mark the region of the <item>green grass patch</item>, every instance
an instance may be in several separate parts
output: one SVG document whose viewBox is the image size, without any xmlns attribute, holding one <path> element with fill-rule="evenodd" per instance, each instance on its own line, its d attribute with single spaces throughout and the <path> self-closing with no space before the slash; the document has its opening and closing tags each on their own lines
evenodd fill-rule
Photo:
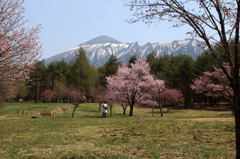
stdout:
<svg viewBox="0 0 240 159">
<path fill-rule="evenodd" d="M 134 108 L 133 117 L 126 115 L 122 115 L 123 109 L 119 106 L 115 105 L 113 108 L 113 116 L 108 109 L 107 118 L 101 118 L 103 113 L 98 111 L 98 103 L 83 103 L 76 110 L 74 119 L 71 117 L 74 104 L 64 104 L 50 103 L 50 107 L 45 103 L 8 103 L 4 108 L 0 110 L 0 154 L 1 158 L 95 158 L 235 158 L 235 138 L 234 119 L 231 115 L 231 111 L 215 111 L 193 110 L 170 110 L 170 112 L 163 108 L 163 117 L 160 117 L 159 109 L 155 109 L 154 116 L 152 116 L 152 108 Z M 22 110 L 28 110 L 29 108 L 36 113 L 42 110 L 57 112 L 57 116 L 46 116 L 34 119 L 30 119 L 33 114 L 17 114 L 17 109 Z M 64 115 L 62 108 L 68 108 Z M 127 109 L 127 115 L 130 109 Z"/>
</svg>

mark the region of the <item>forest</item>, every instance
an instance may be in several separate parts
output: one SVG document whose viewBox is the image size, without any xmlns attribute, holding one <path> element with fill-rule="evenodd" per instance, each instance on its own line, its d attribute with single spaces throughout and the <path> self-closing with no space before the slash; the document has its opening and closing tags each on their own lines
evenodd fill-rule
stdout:
<svg viewBox="0 0 240 159">
<path fill-rule="evenodd" d="M 100 102 L 100 104 L 105 101 L 112 103 L 116 102 L 125 105 L 133 106 L 136 102 L 139 105 L 151 107 L 165 107 L 169 108 L 181 105 L 185 107 L 190 108 L 197 103 L 204 103 L 203 106 L 209 106 L 213 107 L 217 105 L 221 102 L 231 105 L 233 93 L 223 73 L 212 56 L 208 51 L 204 52 L 194 60 L 188 55 L 180 54 L 174 56 L 165 54 L 163 56 L 157 57 L 155 52 L 150 53 L 145 60 L 138 57 L 132 56 L 127 63 L 121 63 L 117 56 L 111 55 L 107 62 L 101 67 L 90 66 L 84 49 L 81 46 L 76 56 L 69 64 L 63 60 L 51 62 L 48 66 L 45 66 L 44 60 L 37 62 L 25 82 L 21 82 L 15 81 L 15 84 L 11 84 L 11 91 L 7 90 L 8 85 L 1 85 L 6 91 L 1 92 L 3 101 L 34 101 L 35 103 L 42 102 L 64 102 L 62 103 L 70 102 L 74 103 L 91 102 Z M 121 81 L 126 81 L 127 78 L 132 85 L 139 87 L 137 91 L 138 96 L 132 95 L 136 92 L 129 92 L 124 94 L 122 89 L 130 89 L 130 83 L 126 84 L 128 88 L 119 87 Z M 124 77 L 117 78 L 111 85 L 111 78 L 119 77 L 124 68 L 129 71 L 129 74 L 125 73 Z M 148 81 L 142 76 L 151 76 L 152 80 Z M 134 69 L 139 72 L 136 76 L 132 77 Z M 130 78 L 135 81 L 140 80 L 135 84 L 131 83 Z M 140 81 L 146 81 L 140 87 L 139 83 Z M 216 49 L 221 49 L 216 43 Z M 76 93 L 81 92 L 77 98 Z M 222 61 L 225 57 L 221 54 Z M 123 99 L 119 94 L 122 92 Z M 159 88 L 157 91 L 152 88 Z M 131 74 L 130 68 L 133 72 Z M 131 101 L 134 97 L 135 99 Z"/>
</svg>

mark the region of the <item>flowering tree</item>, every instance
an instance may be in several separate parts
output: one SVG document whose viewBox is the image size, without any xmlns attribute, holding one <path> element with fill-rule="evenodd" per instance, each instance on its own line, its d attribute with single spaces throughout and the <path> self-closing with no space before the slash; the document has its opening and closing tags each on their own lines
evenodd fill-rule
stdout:
<svg viewBox="0 0 240 159">
<path fill-rule="evenodd" d="M 68 89 L 68 93 L 69 93 L 68 97 L 69 97 L 73 100 L 77 102 L 77 103 L 74 108 L 72 115 L 73 118 L 74 116 L 74 114 L 76 109 L 79 105 L 80 104 L 86 101 L 85 93 L 82 89 L 78 89 L 71 87 L 72 88 Z M 72 91 L 69 91 L 70 90 Z"/>
<path fill-rule="evenodd" d="M 0 18 L 0 81 L 9 80 L 17 80 L 15 79 L 21 80 L 25 79 L 29 73 L 30 69 L 33 68 L 37 58 L 41 57 L 41 46 L 39 46 L 38 38 L 37 34 L 38 34 L 41 27 L 39 25 L 30 29 L 26 29 L 24 26 L 27 22 L 24 18 L 22 14 L 25 12 L 25 8 L 21 6 L 24 0 L 5 0 L 0 2 L 0 13 L 1 11 Z"/>
<path fill-rule="evenodd" d="M 24 0 L 2 0 L 0 3 L 0 63 L 0 82 L 5 84 L 7 80 L 7 83 L 11 86 L 17 83 L 16 81 L 24 81 L 28 76 L 29 72 L 34 66 L 38 58 L 41 58 L 41 46 L 38 41 L 38 34 L 41 27 L 39 24 L 37 27 L 30 28 L 28 29 L 23 26 L 28 22 L 24 19 L 23 13 L 25 12 L 25 8 L 21 6 Z"/>
<path fill-rule="evenodd" d="M 202 93 L 207 96 L 216 97 L 223 97 L 233 102 L 234 92 L 226 76 L 223 72 L 222 69 L 219 69 L 214 66 L 214 71 L 212 72 L 204 72 L 203 75 L 193 80 L 193 84 L 190 87 L 197 93 Z M 228 63 L 224 63 L 224 65 L 227 69 L 228 73 L 230 70 L 230 68 Z M 234 104 L 232 110 L 234 116 Z"/>
<path fill-rule="evenodd" d="M 102 93 L 97 96 L 97 100 L 99 103 L 99 113 L 101 109 L 101 104 L 105 102 L 107 103 L 109 108 L 110 108 L 110 115 L 112 115 L 112 110 L 113 106 L 116 102 L 117 101 L 117 97 L 115 96 L 115 92 L 111 90 L 104 90 Z"/>
<path fill-rule="evenodd" d="M 121 103 L 121 105 L 123 109 L 123 115 L 127 114 L 126 113 L 126 110 L 129 105 L 126 99 L 125 97 L 124 99 L 124 94 L 118 94 L 120 93 L 116 94 L 115 95 L 116 101 L 117 103 Z"/>
<path fill-rule="evenodd" d="M 49 106 L 50 101 L 54 98 L 55 94 L 55 92 L 51 90 L 46 90 L 41 93 L 41 94 L 44 99 L 47 100 L 48 104 L 48 108 Z"/>
<path fill-rule="evenodd" d="M 157 79 L 153 81 L 151 86 L 150 87 L 149 91 L 149 95 L 145 96 L 145 98 L 140 102 L 143 104 L 150 106 L 152 106 L 152 110 L 154 106 L 158 106 L 159 107 L 161 116 L 163 116 L 162 109 L 163 102 L 164 104 L 168 103 L 168 105 L 173 105 L 173 104 L 182 100 L 182 95 L 181 91 L 179 91 L 175 89 L 169 89 L 165 87 L 165 81 Z M 169 108 L 168 106 L 168 110 L 169 112 Z"/>
<path fill-rule="evenodd" d="M 99 92 L 97 96 L 96 97 L 96 101 L 99 102 L 99 113 L 101 111 L 101 107 L 102 103 L 107 102 L 107 97 L 108 99 L 106 92 L 106 88 L 105 90 L 102 86 L 101 89 L 102 90 L 97 92 Z"/>
<path fill-rule="evenodd" d="M 164 102 L 164 103 L 168 105 L 168 110 L 167 110 L 169 113 L 169 105 L 173 106 L 174 104 L 179 102 L 182 101 L 183 101 L 183 96 L 181 92 L 182 91 L 180 91 L 176 89 L 165 89 L 163 93 L 161 94 L 163 94 L 162 99 Z"/>
<path fill-rule="evenodd" d="M 154 107 L 158 106 L 158 103 L 152 99 L 151 100 L 151 96 L 147 96 L 149 97 L 145 96 L 145 98 L 144 98 L 138 102 L 142 105 L 147 106 L 152 108 L 152 116 L 154 116 Z M 160 106 L 161 107 L 160 110 L 161 116 L 163 116 L 162 113 L 162 107 Z"/>
<path fill-rule="evenodd" d="M 191 86 L 192 89 L 195 90 L 196 93 L 203 93 L 207 96 L 218 97 L 222 96 L 228 99 L 232 99 L 232 98 L 234 95 L 234 93 L 229 81 L 228 82 L 227 78 L 222 69 L 219 69 L 214 66 L 213 65 L 214 71 L 212 72 L 204 72 L 203 75 L 193 80 L 193 84 Z M 230 72 L 230 68 L 228 63 L 224 63 L 224 65 L 227 69 L 228 72 Z"/>
<path fill-rule="evenodd" d="M 152 84 L 150 91 L 150 93 L 152 101 L 154 101 L 153 103 L 152 102 L 148 100 L 148 103 L 152 103 L 151 106 L 152 105 L 157 105 L 159 107 L 161 116 L 163 116 L 162 110 L 162 106 L 161 102 L 163 101 L 162 95 L 163 97 L 163 93 L 165 89 L 165 82 L 162 80 L 154 80 L 154 82 Z"/>
<path fill-rule="evenodd" d="M 152 1 L 140 0 L 133 0 L 135 1 L 126 2 L 126 5 L 130 6 L 130 10 L 135 10 L 134 18 L 128 22 L 133 23 L 141 20 L 142 21 L 150 25 L 154 21 L 159 23 L 160 21 L 165 20 L 171 21 L 175 23 L 173 27 L 179 27 L 185 24 L 191 27 L 193 31 L 186 32 L 193 38 L 198 37 L 202 39 L 209 50 L 222 70 L 230 84 L 234 92 L 235 122 L 236 144 L 236 158 L 240 158 L 240 83 L 239 72 L 240 64 L 239 51 L 240 7 L 240 0 L 233 1 L 229 0 L 199 0 L 195 1 L 189 0 L 156 0 Z M 227 55 L 230 68 L 230 72 L 229 73 L 224 65 L 221 55 L 223 52 Z M 217 50 L 211 42 L 213 40 L 221 43 L 222 50 Z M 231 49 L 231 41 L 233 41 L 234 49 Z"/>
<path fill-rule="evenodd" d="M 130 68 L 125 64 L 121 67 L 119 67 L 116 75 L 109 77 L 107 77 L 107 86 L 109 90 L 113 90 L 116 94 L 121 94 L 123 98 L 127 101 L 129 106 L 130 106 L 130 112 L 129 116 L 133 116 L 133 108 L 135 104 L 141 100 L 144 96 L 148 95 L 148 90 L 151 84 L 154 80 L 154 78 L 150 73 L 150 69 L 149 64 L 145 61 L 139 58 L 135 61 L 135 65 L 134 63 L 132 63 Z"/>
</svg>

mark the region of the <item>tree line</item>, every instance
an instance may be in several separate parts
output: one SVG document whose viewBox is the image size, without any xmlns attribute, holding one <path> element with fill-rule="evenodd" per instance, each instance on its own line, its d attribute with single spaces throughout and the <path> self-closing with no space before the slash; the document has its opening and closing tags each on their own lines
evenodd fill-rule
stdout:
<svg viewBox="0 0 240 159">
<path fill-rule="evenodd" d="M 64 60 L 51 62 L 48 66 L 45 66 L 44 60 L 37 62 L 34 69 L 32 69 L 29 75 L 29 79 L 18 87 L 16 93 L 7 98 L 11 98 L 15 97 L 17 99 L 22 98 L 25 100 L 33 100 L 37 102 L 47 98 L 43 91 L 53 92 L 51 93 L 55 95 L 50 100 L 54 102 L 67 102 L 67 98 L 61 95 L 61 91 L 70 87 L 78 88 L 84 91 L 87 102 L 93 102 L 97 100 L 98 96 L 104 92 L 107 87 L 107 78 L 116 74 L 120 66 L 123 65 L 115 55 L 111 55 L 106 63 L 100 67 L 90 66 L 85 50 L 81 47 L 80 48 L 74 59 L 68 63 Z M 203 75 L 205 71 L 213 72 L 218 66 L 211 54 L 207 51 L 205 51 L 194 60 L 191 56 L 180 53 L 176 55 L 163 54 L 162 56 L 158 57 L 155 52 L 150 53 L 145 60 L 149 65 L 151 74 L 157 79 L 164 80 L 166 88 L 180 90 L 184 99 L 180 102 L 187 107 L 191 107 L 198 102 L 203 102 L 207 105 L 214 105 L 224 100 L 230 102 L 231 100 L 225 96 L 218 96 L 210 95 L 205 92 L 197 92 L 192 88 L 197 78 Z M 137 60 L 138 56 L 131 56 L 127 64 L 129 68 Z M 162 104 L 166 106 L 170 105 L 164 102 Z M 220 83 L 218 82 L 215 77 L 214 82 Z M 223 56 L 222 58 L 227 58 Z"/>
</svg>

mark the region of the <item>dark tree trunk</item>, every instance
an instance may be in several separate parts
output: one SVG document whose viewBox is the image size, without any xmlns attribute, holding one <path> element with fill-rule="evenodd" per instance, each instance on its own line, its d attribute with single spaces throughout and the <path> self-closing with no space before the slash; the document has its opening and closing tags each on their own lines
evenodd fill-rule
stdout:
<svg viewBox="0 0 240 159">
<path fill-rule="evenodd" d="M 237 96 L 236 94 L 234 103 L 235 107 L 235 128 L 236 144 L 236 159 L 239 159 L 240 157 L 240 94 L 238 95 Z"/>
<path fill-rule="evenodd" d="M 163 116 L 162 107 L 160 103 L 159 104 L 160 112 L 161 116 Z"/>
<path fill-rule="evenodd" d="M 235 116 L 235 107 L 234 103 L 230 104 L 232 105 L 232 116 Z"/>
<path fill-rule="evenodd" d="M 129 116 L 133 116 L 133 105 L 130 105 L 130 112 Z"/>
<path fill-rule="evenodd" d="M 99 105 L 99 113 L 101 110 L 101 106 L 102 102 L 100 102 Z"/>
<path fill-rule="evenodd" d="M 124 115 L 125 115 L 127 106 L 124 106 L 122 102 L 123 114 Z"/>
<path fill-rule="evenodd" d="M 207 104 L 207 100 L 205 96 L 204 101 L 204 105 L 206 109 Z"/>
<path fill-rule="evenodd" d="M 110 104 L 110 115 L 112 115 L 112 104 Z"/>
<path fill-rule="evenodd" d="M 154 107 L 152 105 L 152 116 L 154 116 Z"/>
<path fill-rule="evenodd" d="M 74 114 L 76 109 L 79 105 L 81 103 L 78 103 L 74 108 L 72 115 L 73 118 L 74 116 Z"/>
</svg>

